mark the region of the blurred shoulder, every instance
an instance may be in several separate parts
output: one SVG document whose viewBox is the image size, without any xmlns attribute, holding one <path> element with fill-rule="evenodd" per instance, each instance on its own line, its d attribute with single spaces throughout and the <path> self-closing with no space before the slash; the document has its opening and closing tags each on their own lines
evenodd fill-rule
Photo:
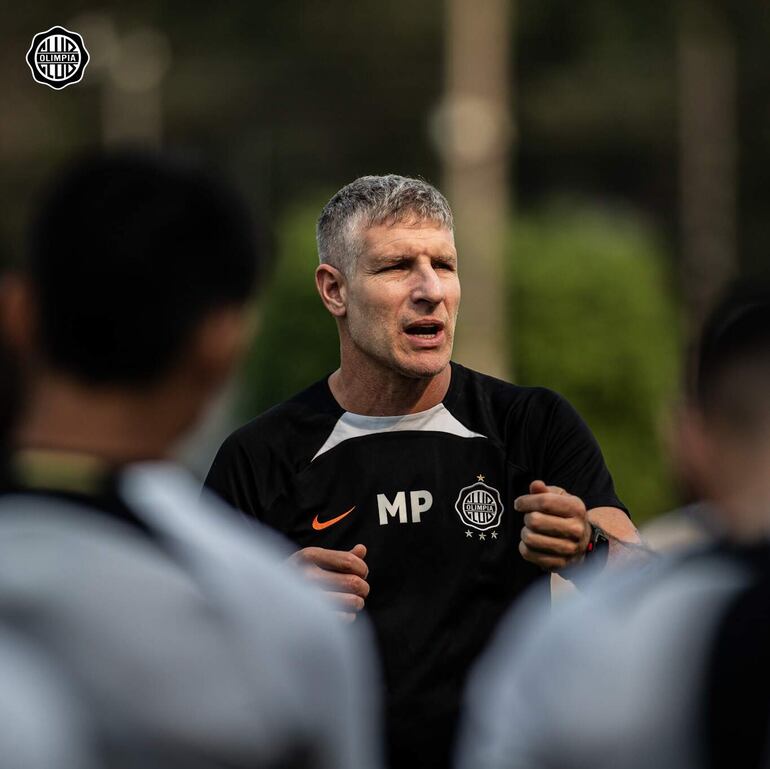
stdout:
<svg viewBox="0 0 770 769">
<path fill-rule="evenodd" d="M 344 411 L 333 399 L 325 377 L 288 399 L 272 407 L 232 432 L 224 442 L 219 453 L 223 456 L 242 454 L 253 456 L 268 453 L 290 454 L 303 452 L 304 447 L 314 446 L 321 437 L 325 438 Z"/>
</svg>

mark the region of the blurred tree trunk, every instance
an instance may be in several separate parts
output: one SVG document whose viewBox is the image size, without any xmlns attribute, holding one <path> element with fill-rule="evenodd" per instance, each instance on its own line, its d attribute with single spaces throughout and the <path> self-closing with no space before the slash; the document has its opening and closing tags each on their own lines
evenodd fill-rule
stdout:
<svg viewBox="0 0 770 769">
<path fill-rule="evenodd" d="M 492 375 L 507 377 L 512 373 L 508 359 L 510 322 L 506 315 L 504 259 L 509 210 L 510 81 L 510 26 L 511 4 L 510 0 L 447 0 L 446 39 L 446 94 L 441 110 L 439 143 L 444 164 L 445 190 L 453 208 L 463 293 L 456 347 L 456 358 L 463 363 Z"/>
<path fill-rule="evenodd" d="M 735 46 L 729 23 L 718 0 L 681 0 L 679 57 L 680 161 L 682 240 L 682 273 L 688 330 L 692 334 L 698 327 L 713 300 L 725 283 L 737 270 L 736 218 L 737 204 L 736 177 L 737 127 Z"/>
</svg>

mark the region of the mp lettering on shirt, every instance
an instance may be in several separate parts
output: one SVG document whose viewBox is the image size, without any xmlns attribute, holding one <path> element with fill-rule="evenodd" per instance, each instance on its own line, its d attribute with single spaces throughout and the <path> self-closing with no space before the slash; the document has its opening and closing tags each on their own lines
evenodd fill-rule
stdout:
<svg viewBox="0 0 770 769">
<path fill-rule="evenodd" d="M 381 493 L 377 495 L 378 512 L 380 525 L 387 525 L 389 517 L 398 518 L 400 523 L 407 523 L 409 519 L 407 507 L 407 491 L 398 491 L 392 503 L 387 496 Z M 421 514 L 429 510 L 433 503 L 433 495 L 426 490 L 409 491 L 409 507 L 411 511 L 411 523 L 421 523 Z"/>
</svg>

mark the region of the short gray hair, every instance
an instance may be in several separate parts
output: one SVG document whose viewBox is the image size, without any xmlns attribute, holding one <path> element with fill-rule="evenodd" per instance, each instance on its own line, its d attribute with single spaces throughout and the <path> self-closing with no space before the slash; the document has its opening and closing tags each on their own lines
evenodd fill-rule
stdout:
<svg viewBox="0 0 770 769">
<path fill-rule="evenodd" d="M 428 221 L 453 231 L 453 216 L 447 200 L 435 187 L 420 179 L 391 174 L 382 176 L 362 176 L 339 190 L 324 207 L 317 222 L 316 232 L 319 257 L 320 262 L 332 265 L 349 275 L 362 247 L 358 229 L 361 225 L 365 228 L 381 224 Z"/>
</svg>

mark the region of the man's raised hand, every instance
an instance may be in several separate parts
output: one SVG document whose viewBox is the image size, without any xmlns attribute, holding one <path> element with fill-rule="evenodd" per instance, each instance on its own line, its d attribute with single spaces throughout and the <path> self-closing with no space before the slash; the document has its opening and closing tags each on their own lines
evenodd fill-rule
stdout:
<svg viewBox="0 0 770 769">
<path fill-rule="evenodd" d="M 518 497 L 514 503 L 514 508 L 525 516 L 518 550 L 525 559 L 548 571 L 558 571 L 580 560 L 584 556 L 591 534 L 586 508 L 581 499 L 556 486 L 547 486 L 543 481 L 537 480 L 530 484 L 529 494 Z"/>
<path fill-rule="evenodd" d="M 311 580 L 328 593 L 338 608 L 337 612 L 345 621 L 352 622 L 359 611 L 363 610 L 370 589 L 367 580 L 369 570 L 364 560 L 367 551 L 364 545 L 358 544 L 348 551 L 344 551 L 315 547 L 306 547 L 293 554 L 290 560 L 298 566 L 307 578 Z"/>
</svg>

